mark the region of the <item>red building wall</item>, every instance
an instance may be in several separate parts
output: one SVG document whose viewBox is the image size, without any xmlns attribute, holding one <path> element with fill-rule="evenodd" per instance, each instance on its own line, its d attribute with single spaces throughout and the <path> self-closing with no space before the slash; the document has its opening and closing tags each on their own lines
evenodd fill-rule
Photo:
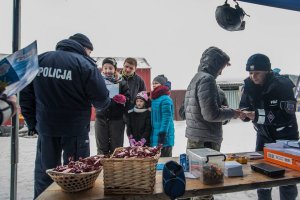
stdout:
<svg viewBox="0 0 300 200">
<path fill-rule="evenodd" d="M 151 72 L 150 68 L 138 68 L 136 71 L 136 72 L 144 81 L 148 92 L 152 91 L 151 90 Z"/>
</svg>

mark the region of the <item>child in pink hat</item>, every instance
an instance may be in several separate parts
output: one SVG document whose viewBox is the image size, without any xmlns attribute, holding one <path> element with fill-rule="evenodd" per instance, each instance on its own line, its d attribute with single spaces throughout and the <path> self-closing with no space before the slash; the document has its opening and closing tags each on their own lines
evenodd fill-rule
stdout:
<svg viewBox="0 0 300 200">
<path fill-rule="evenodd" d="M 142 141 L 146 140 L 145 145 L 145 146 L 149 146 L 150 142 L 151 126 L 151 114 L 149 110 L 149 101 L 150 101 L 146 91 L 142 91 L 137 94 L 137 95 L 135 99 L 135 107 L 132 109 L 128 111 L 128 118 L 127 131 L 127 135 L 130 139 L 134 139 L 136 141 Z"/>
</svg>

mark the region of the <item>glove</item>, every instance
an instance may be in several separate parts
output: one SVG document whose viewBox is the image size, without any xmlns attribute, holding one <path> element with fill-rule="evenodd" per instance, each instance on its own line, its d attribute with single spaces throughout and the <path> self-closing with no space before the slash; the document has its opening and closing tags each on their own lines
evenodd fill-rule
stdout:
<svg viewBox="0 0 300 200">
<path fill-rule="evenodd" d="M 113 99 L 114 101 L 119 104 L 125 105 L 126 101 L 126 97 L 124 95 L 120 94 L 116 95 L 113 97 Z"/>
<path fill-rule="evenodd" d="M 140 141 L 143 145 L 148 141 L 144 138 L 143 137 Z"/>
<path fill-rule="evenodd" d="M 142 138 L 141 140 L 136 142 L 135 146 L 139 146 L 143 147 L 146 142 L 146 139 Z"/>
<path fill-rule="evenodd" d="M 166 132 L 161 132 L 159 133 L 158 144 L 164 144 L 166 135 Z"/>
<path fill-rule="evenodd" d="M 37 136 L 38 134 L 38 133 L 34 127 L 33 129 L 29 129 L 28 132 L 28 136 L 32 136 L 36 134 Z"/>
<path fill-rule="evenodd" d="M 133 137 L 132 133 L 131 135 L 128 136 L 130 146 L 132 147 L 135 146 L 136 141 L 135 140 Z"/>
</svg>

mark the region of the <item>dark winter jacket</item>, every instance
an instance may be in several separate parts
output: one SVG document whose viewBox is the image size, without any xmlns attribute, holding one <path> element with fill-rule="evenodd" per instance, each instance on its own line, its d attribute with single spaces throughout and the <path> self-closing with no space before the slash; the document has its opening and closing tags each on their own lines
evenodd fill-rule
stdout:
<svg viewBox="0 0 300 200">
<path fill-rule="evenodd" d="M 20 96 L 20 104 L 22 113 L 30 129 L 36 128 L 39 134 L 51 136 L 77 136 L 83 134 L 87 134 L 89 130 L 92 103 L 98 109 L 106 108 L 110 104 L 109 93 L 106 87 L 103 79 L 95 64 L 91 58 L 87 56 L 83 47 L 75 41 L 67 39 L 62 41 L 57 44 L 56 51 L 52 51 L 44 53 L 39 56 L 39 72 L 33 82 L 21 91 Z"/>
<path fill-rule="evenodd" d="M 146 144 L 144 145 L 149 146 L 150 144 L 151 124 L 151 112 L 147 109 L 141 109 L 133 108 L 133 109 L 129 111 L 128 117 L 127 130 L 127 136 L 128 136 L 132 135 L 133 137 L 136 141 L 140 141 L 143 138 L 147 139 L 146 140 Z"/>
<path fill-rule="evenodd" d="M 125 105 L 124 105 L 117 103 L 113 100 L 111 100 L 110 106 L 105 110 L 100 111 L 96 112 L 96 117 L 105 118 L 108 120 L 118 120 L 123 118 L 123 114 L 128 112 L 130 105 L 130 100 L 131 98 L 130 93 L 127 82 L 121 77 L 116 82 L 112 82 L 115 84 L 119 84 L 119 94 L 123 94 L 126 98 L 126 102 Z M 109 80 L 105 80 L 106 84 L 108 84 Z"/>
<path fill-rule="evenodd" d="M 285 77 L 281 76 L 274 76 L 274 74 L 269 74 L 266 79 L 266 83 L 262 86 L 254 84 L 249 78 L 245 79 L 244 83 L 245 83 L 241 100 L 240 104 L 240 108 L 246 108 L 250 111 L 255 111 L 255 118 L 253 121 L 257 133 L 270 139 L 274 142 L 278 139 L 292 139 L 297 140 L 299 135 L 297 122 L 295 113 L 296 105 L 296 101 L 294 97 L 293 88 L 295 87 L 291 80 Z M 249 119 L 244 120 L 249 122 Z"/>
<path fill-rule="evenodd" d="M 184 105 L 185 109 L 186 123 L 187 124 L 186 131 L 186 138 L 193 140 L 198 140 L 211 142 L 215 142 L 220 144 L 222 140 L 222 121 L 230 119 L 234 116 L 233 110 L 228 108 L 222 108 L 217 85 L 215 80 L 218 75 L 218 71 L 229 61 L 229 57 L 223 52 L 221 50 L 214 47 L 211 47 L 204 52 L 200 61 L 200 64 L 198 69 L 198 73 L 194 76 L 189 85 L 186 92 Z"/>
<path fill-rule="evenodd" d="M 128 77 L 123 75 L 123 77 L 127 82 L 130 92 L 130 96 L 132 97 L 130 103 L 131 106 L 129 107 L 133 108 L 135 104 L 134 100 L 134 96 L 135 98 L 137 94 L 138 93 L 142 91 L 146 91 L 146 87 L 144 81 L 140 76 L 135 73 L 133 76 L 128 76 Z"/>
</svg>

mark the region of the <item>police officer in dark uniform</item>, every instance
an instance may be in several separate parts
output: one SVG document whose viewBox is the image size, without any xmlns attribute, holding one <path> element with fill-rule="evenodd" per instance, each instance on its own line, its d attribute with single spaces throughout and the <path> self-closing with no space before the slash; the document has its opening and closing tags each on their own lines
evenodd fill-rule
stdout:
<svg viewBox="0 0 300 200">
<path fill-rule="evenodd" d="M 109 92 L 106 88 L 104 81 L 93 59 L 89 55 L 94 48 L 88 37 L 79 33 L 57 43 L 56 50 L 44 53 L 39 56 L 39 72 L 33 82 L 24 89 L 20 94 L 20 104 L 22 112 L 30 130 L 35 129 L 38 134 L 37 149 L 34 174 L 35 186 L 34 199 L 41 193 L 53 182 L 50 177 L 46 174 L 45 170 L 61 165 L 62 151 L 64 164 L 68 163 L 70 159 L 77 160 L 81 157 L 87 157 L 90 155 L 89 136 L 90 126 L 91 104 L 98 110 L 106 109 L 110 103 Z"/>
<path fill-rule="evenodd" d="M 245 113 L 244 117 L 240 117 L 245 121 L 249 121 L 252 120 L 255 129 L 257 133 L 256 146 L 256 151 L 262 151 L 265 143 L 273 143 L 277 140 L 299 140 L 299 135 L 297 121 L 295 113 L 296 107 L 296 101 L 293 90 L 295 86 L 289 78 L 274 74 L 271 70 L 271 64 L 269 59 L 266 55 L 260 54 L 253 54 L 248 60 L 246 66 L 246 71 L 249 71 L 249 77 L 244 82 L 244 86 L 240 104 L 239 107 L 247 110 Z M 280 200 L 294 200 L 297 196 L 297 189 L 296 185 L 289 185 L 279 187 L 280 193 Z M 271 199 L 271 188 L 257 190 L 259 200 L 267 200 Z"/>
</svg>

